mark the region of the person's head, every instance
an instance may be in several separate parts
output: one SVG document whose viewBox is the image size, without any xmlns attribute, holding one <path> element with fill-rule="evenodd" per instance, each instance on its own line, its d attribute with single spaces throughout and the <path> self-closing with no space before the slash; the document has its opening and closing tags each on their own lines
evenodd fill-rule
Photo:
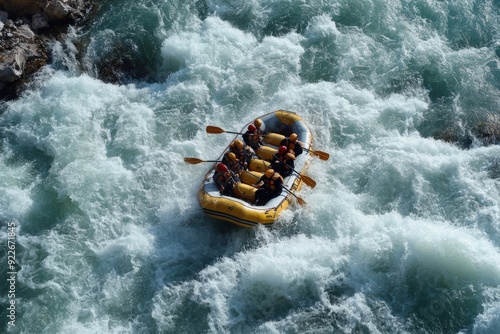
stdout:
<svg viewBox="0 0 500 334">
<path fill-rule="evenodd" d="M 261 125 L 262 127 L 263 121 L 259 118 L 258 118 L 254 120 L 254 124 L 256 128 L 260 129 Z"/>
<path fill-rule="evenodd" d="M 229 159 L 233 161 L 239 161 L 236 156 L 235 153 L 231 152 L 228 154 Z"/>
<path fill-rule="evenodd" d="M 287 151 L 288 150 L 286 146 L 283 145 L 278 148 L 278 153 L 281 154 L 285 154 Z"/>
<path fill-rule="evenodd" d="M 235 147 L 239 149 L 243 148 L 243 142 L 241 140 L 237 139 L 235 140 L 231 143 L 230 147 L 233 148 Z"/>
<path fill-rule="evenodd" d="M 248 130 L 252 133 L 253 133 L 257 130 L 256 129 L 255 125 L 251 124 L 248 126 Z"/>
<path fill-rule="evenodd" d="M 295 160 L 295 156 L 292 152 L 288 152 L 286 155 L 287 158 L 293 160 Z"/>
<path fill-rule="evenodd" d="M 291 143 L 292 142 L 295 142 L 297 140 L 298 136 L 296 133 L 292 133 L 289 138 L 290 138 Z"/>
<path fill-rule="evenodd" d="M 216 168 L 217 172 L 227 172 L 228 170 L 227 166 L 224 163 L 220 162 L 216 165 Z"/>
<path fill-rule="evenodd" d="M 275 173 L 276 172 L 272 169 L 268 169 L 267 171 L 266 169 L 265 175 L 267 178 L 271 178 Z"/>
</svg>

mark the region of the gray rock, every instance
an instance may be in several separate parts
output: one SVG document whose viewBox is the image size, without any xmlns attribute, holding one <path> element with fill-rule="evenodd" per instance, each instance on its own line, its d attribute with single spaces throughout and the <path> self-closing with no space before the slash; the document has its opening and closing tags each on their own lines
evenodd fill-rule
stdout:
<svg viewBox="0 0 500 334">
<path fill-rule="evenodd" d="M 13 20 L 9 19 L 7 19 L 5 23 L 5 26 L 8 28 L 15 29 L 16 27 L 16 26 Z"/>
<path fill-rule="evenodd" d="M 0 22 L 5 23 L 8 18 L 8 13 L 5 11 L 0 10 Z"/>
<path fill-rule="evenodd" d="M 0 6 L 9 13 L 11 17 L 20 17 L 24 15 L 32 15 L 41 9 L 40 5 L 45 1 L 35 0 L 0 0 Z"/>
<path fill-rule="evenodd" d="M 37 30 L 42 28 L 46 28 L 50 26 L 49 25 L 45 15 L 42 13 L 40 12 L 34 15 L 33 14 L 31 26 L 33 30 Z"/>
<path fill-rule="evenodd" d="M 14 37 L 17 37 L 24 41 L 24 43 L 29 42 L 33 42 L 35 38 L 35 34 L 30 28 L 27 24 L 22 24 L 24 25 L 19 26 L 17 30 L 14 31 Z"/>
<path fill-rule="evenodd" d="M 72 8 L 64 2 L 67 2 L 65 1 L 56 0 L 52 0 L 47 3 L 47 4 L 44 9 L 45 14 L 48 16 L 49 20 L 62 20 L 68 17 L 71 12 L 72 12 Z"/>
<path fill-rule="evenodd" d="M 14 82 L 20 78 L 23 72 L 24 67 L 25 63 L 25 57 L 24 53 L 22 49 L 16 46 L 12 52 L 0 54 L 0 82 L 5 82 L 10 83 Z"/>
<path fill-rule="evenodd" d="M 87 14 L 91 12 L 93 5 L 93 0 L 0 0 L 0 50 L 0 100 L 6 98 L 15 98 L 29 81 L 32 74 L 48 63 L 49 59 L 48 53 L 49 39 L 44 36 L 48 35 L 54 37 L 55 34 L 61 34 L 61 28 L 70 24 L 77 24 L 85 20 Z M 55 29 L 39 30 L 50 26 Z"/>
</svg>

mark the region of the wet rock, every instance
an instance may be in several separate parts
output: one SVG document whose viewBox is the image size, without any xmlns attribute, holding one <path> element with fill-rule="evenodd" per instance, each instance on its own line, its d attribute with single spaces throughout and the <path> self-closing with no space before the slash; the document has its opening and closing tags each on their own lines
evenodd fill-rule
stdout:
<svg viewBox="0 0 500 334">
<path fill-rule="evenodd" d="M 486 120 L 477 124 L 472 130 L 472 134 L 479 140 L 480 140 L 483 145 L 487 145 L 500 144 L 500 117 L 496 115 L 489 115 Z"/>
<path fill-rule="evenodd" d="M 434 134 L 433 137 L 435 139 L 440 140 L 456 145 L 465 149 L 469 149 L 473 142 L 472 136 L 459 125 L 454 125 L 456 126 L 451 126 L 447 128 L 442 129 Z"/>
<path fill-rule="evenodd" d="M 11 97 L 15 96 L 18 92 L 21 83 L 24 83 L 23 79 L 35 72 L 43 66 L 47 64 L 48 60 L 48 55 L 44 40 L 36 35 L 26 23 L 21 25 L 8 28 L 9 32 L 5 34 L 6 38 L 0 42 L 1 49 L 0 54 L 0 98 Z"/>
<path fill-rule="evenodd" d="M 87 0 L 0 0 L 0 6 L 12 17 L 32 16 L 38 13 L 42 12 L 46 14 L 49 21 L 59 21 L 69 19 L 75 20 L 79 17 L 83 17 L 91 1 Z"/>
<path fill-rule="evenodd" d="M 36 31 L 43 28 L 48 28 L 49 26 L 47 17 L 44 13 L 40 12 L 35 14 L 34 14 L 32 18 L 31 28 Z"/>
<path fill-rule="evenodd" d="M 44 9 L 44 13 L 49 17 L 49 20 L 63 20 L 67 18 L 74 9 L 67 4 L 66 1 L 61 1 L 53 0 L 48 2 Z"/>
<path fill-rule="evenodd" d="M 28 80 L 30 75 L 36 72 L 50 61 L 48 47 L 50 38 L 55 36 L 51 34 L 61 35 L 61 26 L 66 27 L 70 24 L 76 24 L 83 21 L 94 5 L 92 0 L 0 0 L 0 99 L 15 98 Z"/>
<path fill-rule="evenodd" d="M 32 15 L 41 10 L 44 1 L 30 0 L 0 0 L 0 5 L 4 10 L 8 12 L 10 17 L 20 17 L 28 15 L 28 16 Z"/>
<path fill-rule="evenodd" d="M 467 149 L 478 145 L 483 146 L 496 145 L 500 144 L 500 116 L 491 114 L 492 115 L 487 115 L 483 121 L 479 121 L 476 125 L 465 128 L 463 126 L 455 125 L 441 130 L 433 135 L 433 139 L 441 140 L 461 147 Z"/>
</svg>

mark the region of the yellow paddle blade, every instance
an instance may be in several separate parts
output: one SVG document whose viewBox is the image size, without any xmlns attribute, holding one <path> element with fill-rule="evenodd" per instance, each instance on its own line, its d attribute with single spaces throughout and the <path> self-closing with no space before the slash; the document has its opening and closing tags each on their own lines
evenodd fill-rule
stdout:
<svg viewBox="0 0 500 334">
<path fill-rule="evenodd" d="M 300 204 L 298 205 L 303 205 L 308 204 L 303 199 L 295 194 L 291 191 L 285 187 L 282 188 L 291 195 L 295 197 L 296 198 L 298 203 Z"/>
<path fill-rule="evenodd" d="M 184 161 L 190 164 L 196 164 L 201 163 L 206 161 L 196 158 L 186 157 L 185 156 Z"/>
<path fill-rule="evenodd" d="M 226 132 L 226 131 L 219 127 L 209 125 L 209 126 L 206 127 L 206 132 L 210 134 L 218 134 Z"/>
<path fill-rule="evenodd" d="M 307 204 L 301 197 L 295 196 L 299 204 L 299 205 L 303 205 Z"/>
<path fill-rule="evenodd" d="M 304 183 L 310 187 L 313 188 L 316 186 L 316 181 L 309 177 L 305 175 L 300 175 L 301 178 Z"/>
<path fill-rule="evenodd" d="M 330 155 L 328 153 L 321 151 L 315 151 L 311 150 L 311 153 L 314 153 L 312 154 L 318 156 L 321 160 L 325 160 L 325 161 L 329 159 Z"/>
</svg>

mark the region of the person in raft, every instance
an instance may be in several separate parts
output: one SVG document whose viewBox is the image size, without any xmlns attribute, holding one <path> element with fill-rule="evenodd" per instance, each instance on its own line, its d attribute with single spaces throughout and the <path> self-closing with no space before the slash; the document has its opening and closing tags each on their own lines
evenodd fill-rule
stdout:
<svg viewBox="0 0 500 334">
<path fill-rule="evenodd" d="M 245 146 L 241 140 L 237 139 L 230 144 L 229 149 L 232 152 L 236 155 L 236 157 L 239 161 L 243 168 L 243 170 L 247 170 L 251 160 L 255 152 L 249 146 Z"/>
<path fill-rule="evenodd" d="M 284 177 L 286 177 L 292 174 L 294 166 L 295 155 L 293 154 L 291 150 L 289 151 L 286 146 L 280 146 L 278 149 L 278 153 L 273 156 L 271 163 L 271 168 L 277 172 Z"/>
<path fill-rule="evenodd" d="M 265 126 L 263 122 L 260 118 L 258 118 L 254 120 L 254 125 L 256 128 L 256 130 L 260 136 L 263 136 L 267 134 L 268 133 L 264 130 Z"/>
<path fill-rule="evenodd" d="M 259 189 L 255 192 L 255 205 L 260 206 L 265 205 L 269 200 L 278 196 L 282 191 L 283 183 L 284 181 L 281 175 L 272 169 L 268 169 L 262 176 L 257 183 L 253 184 L 254 188 L 255 187 Z"/>
<path fill-rule="evenodd" d="M 216 171 L 213 177 L 213 179 L 219 189 L 221 195 L 231 196 L 233 192 L 233 189 L 236 184 L 236 177 L 232 171 L 230 171 L 224 163 L 221 162 L 216 165 Z"/>
<path fill-rule="evenodd" d="M 222 161 L 228 168 L 231 171 L 238 177 L 239 173 L 243 170 L 243 166 L 241 164 L 239 159 L 237 158 L 235 153 L 230 151 L 227 151 L 224 155 Z M 238 178 L 237 181 L 239 181 Z"/>
<path fill-rule="evenodd" d="M 299 137 L 296 133 L 292 133 L 290 136 L 285 138 L 281 141 L 280 146 L 286 146 L 288 150 L 292 151 L 296 157 L 301 154 L 303 150 L 300 144 L 297 139 Z"/>
<path fill-rule="evenodd" d="M 259 132 L 254 124 L 250 124 L 247 131 L 242 135 L 244 142 L 251 147 L 256 151 L 259 147 L 263 145 L 263 143 L 261 140 L 261 136 Z"/>
</svg>

